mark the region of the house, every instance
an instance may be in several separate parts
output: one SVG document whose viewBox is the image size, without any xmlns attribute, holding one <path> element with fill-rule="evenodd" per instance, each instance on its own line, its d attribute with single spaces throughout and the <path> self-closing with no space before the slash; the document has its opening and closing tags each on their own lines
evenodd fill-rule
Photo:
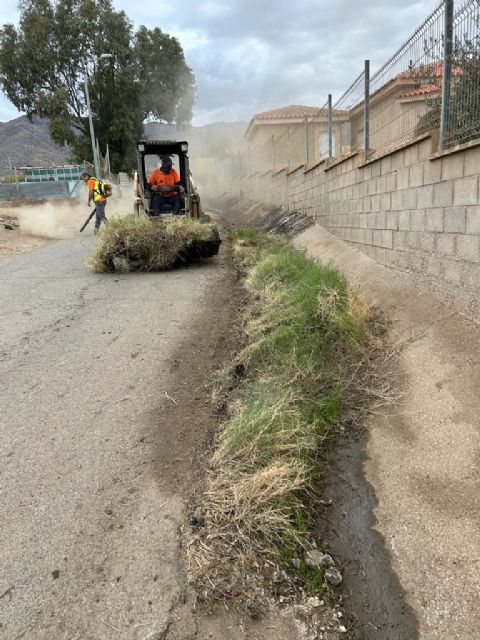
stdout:
<svg viewBox="0 0 480 640">
<path fill-rule="evenodd" d="M 439 126 L 439 105 L 442 89 L 443 62 L 432 62 L 396 74 L 390 79 L 382 75 L 382 70 L 371 79 L 369 103 L 370 110 L 369 147 L 371 153 L 382 154 L 411 142 L 429 127 Z M 350 110 L 351 130 L 351 150 L 363 149 L 364 127 L 364 101 L 362 100 Z M 461 75 L 460 67 L 454 66 L 451 73 L 454 83 Z M 433 118 L 428 118 L 427 114 L 434 114 Z M 424 124 L 428 125 L 425 129 Z"/>
<path fill-rule="evenodd" d="M 290 105 L 255 114 L 250 121 L 245 134 L 245 138 L 248 145 L 249 155 L 248 163 L 250 172 L 282 169 L 310 163 L 320 158 L 328 156 L 328 109 L 301 105 Z M 332 119 L 333 125 L 333 137 L 332 141 L 333 155 L 342 148 L 342 126 L 348 122 L 348 111 L 334 110 Z"/>
<path fill-rule="evenodd" d="M 373 77 L 370 84 L 369 153 L 381 155 L 411 142 L 421 134 L 439 125 L 439 113 L 438 108 L 442 87 L 442 77 L 443 67 L 441 62 L 433 62 L 398 73 L 389 78 L 389 74 L 395 73 L 393 69 L 382 70 Z M 248 146 L 244 161 L 244 169 L 250 173 L 309 165 L 328 156 L 328 109 L 302 105 L 289 105 L 256 114 L 250 120 L 245 137 Z M 332 109 L 332 157 L 343 157 L 364 148 L 364 102 L 361 98 L 349 109 Z M 458 78 L 461 74 L 459 67 L 453 67 L 452 78 Z"/>
</svg>

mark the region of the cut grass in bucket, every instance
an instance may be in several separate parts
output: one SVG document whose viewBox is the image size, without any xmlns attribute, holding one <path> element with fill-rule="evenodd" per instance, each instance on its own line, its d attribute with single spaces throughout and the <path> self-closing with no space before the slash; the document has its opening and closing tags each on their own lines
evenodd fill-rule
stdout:
<svg viewBox="0 0 480 640">
<path fill-rule="evenodd" d="M 120 262 L 123 271 L 151 271 L 171 268 L 181 261 L 185 261 L 192 257 L 202 257 L 201 249 L 213 242 L 219 242 L 218 232 L 214 224 L 205 224 L 185 216 L 175 216 L 159 218 L 139 217 L 129 215 L 122 217 L 113 217 L 100 233 L 97 244 L 90 258 L 90 263 L 96 272 L 107 272 L 116 269 L 116 262 Z M 190 251 L 200 247 L 199 251 Z"/>
</svg>

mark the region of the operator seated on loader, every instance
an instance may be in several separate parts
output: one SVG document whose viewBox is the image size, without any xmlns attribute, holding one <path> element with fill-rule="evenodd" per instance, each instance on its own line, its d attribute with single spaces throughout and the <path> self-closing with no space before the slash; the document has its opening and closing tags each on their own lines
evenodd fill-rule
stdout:
<svg viewBox="0 0 480 640">
<path fill-rule="evenodd" d="M 159 216 L 165 204 L 172 206 L 174 215 L 179 215 L 181 211 L 181 198 L 180 194 L 181 182 L 180 176 L 173 167 L 171 156 L 165 155 L 161 157 L 161 167 L 154 169 L 147 179 L 148 184 L 150 185 L 151 197 L 151 206 L 153 210 L 152 216 Z"/>
</svg>

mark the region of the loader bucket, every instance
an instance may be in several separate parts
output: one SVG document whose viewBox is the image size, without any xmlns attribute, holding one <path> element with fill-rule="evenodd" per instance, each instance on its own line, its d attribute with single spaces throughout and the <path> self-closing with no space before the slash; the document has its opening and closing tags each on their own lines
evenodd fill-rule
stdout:
<svg viewBox="0 0 480 640">
<path fill-rule="evenodd" d="M 140 217 L 131 215 L 122 217 L 113 217 L 99 235 L 97 244 L 90 258 L 90 263 L 96 271 L 101 272 L 118 270 L 127 271 L 154 271 L 174 268 L 183 263 L 211 257 L 218 254 L 221 241 L 217 227 L 210 223 L 203 224 L 199 221 L 185 216 L 166 216 L 162 218 Z"/>
<path fill-rule="evenodd" d="M 200 240 L 196 240 L 188 247 L 189 259 L 193 259 L 197 258 L 199 259 L 212 257 L 218 254 L 221 243 L 220 236 L 217 227 L 212 225 L 210 238 Z"/>
</svg>

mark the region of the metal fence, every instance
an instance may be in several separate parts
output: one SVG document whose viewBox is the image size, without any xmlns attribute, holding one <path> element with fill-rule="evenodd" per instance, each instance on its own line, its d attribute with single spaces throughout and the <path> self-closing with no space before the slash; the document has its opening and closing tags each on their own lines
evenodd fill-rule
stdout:
<svg viewBox="0 0 480 640">
<path fill-rule="evenodd" d="M 480 0 L 469 0 L 454 15 L 452 27 L 452 38 L 450 58 L 450 68 L 447 68 L 448 82 L 443 97 L 445 104 L 443 139 L 443 146 L 448 147 L 456 144 L 470 141 L 480 136 Z"/>
<path fill-rule="evenodd" d="M 370 62 L 365 60 L 365 68 L 343 94 L 332 104 L 331 96 L 315 114 L 287 125 L 259 144 L 249 144 L 232 163 L 232 168 L 239 173 L 260 173 L 309 165 L 326 158 L 338 159 L 359 152 L 364 152 L 367 160 L 374 159 L 411 143 L 424 135 L 438 132 L 440 150 L 480 137 L 480 0 L 443 0 L 386 63 L 370 76 Z"/>
<path fill-rule="evenodd" d="M 85 169 L 85 165 L 71 165 L 67 166 L 41 167 L 21 167 L 20 170 L 24 174 L 26 182 L 40 182 L 63 181 L 74 181 L 78 180 Z"/>
<path fill-rule="evenodd" d="M 304 117 L 302 122 L 297 126 L 286 126 L 284 130 L 277 135 L 273 134 L 265 141 L 260 144 L 250 144 L 239 155 L 243 157 L 234 161 L 235 166 L 248 169 L 248 173 L 263 173 L 267 171 L 278 171 L 284 169 L 292 169 L 313 162 L 328 152 L 327 115 L 326 110 L 318 109 L 319 115 L 314 117 Z"/>
<path fill-rule="evenodd" d="M 439 122 L 430 120 L 427 115 L 431 112 L 431 105 L 437 102 L 441 92 L 443 44 L 443 32 L 445 20 L 445 4 L 442 2 L 404 45 L 371 77 L 368 88 L 369 96 L 369 134 L 363 146 L 368 145 L 367 152 L 380 155 L 411 142 L 424 132 L 424 124 L 427 120 L 429 127 L 438 126 Z"/>
</svg>

